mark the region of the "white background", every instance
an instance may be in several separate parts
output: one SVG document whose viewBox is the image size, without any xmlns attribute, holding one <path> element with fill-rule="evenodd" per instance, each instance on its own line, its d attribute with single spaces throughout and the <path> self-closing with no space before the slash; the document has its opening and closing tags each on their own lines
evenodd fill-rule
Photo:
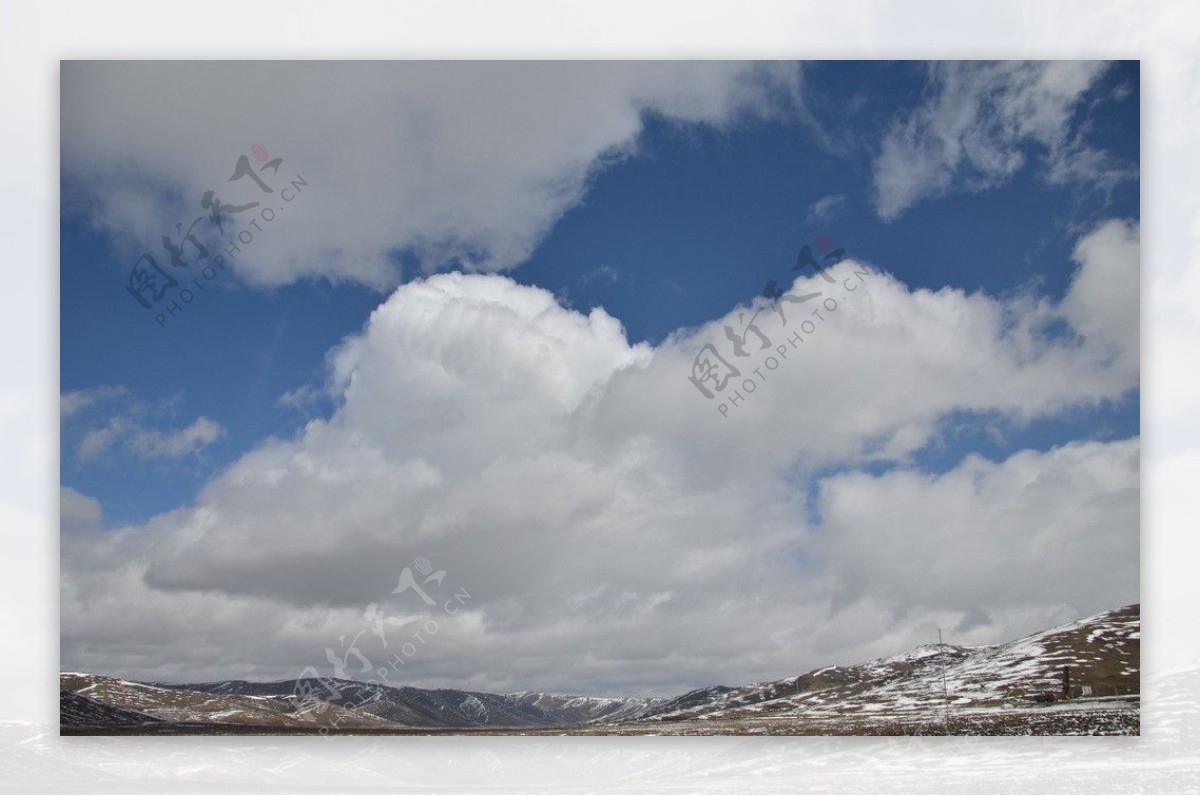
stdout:
<svg viewBox="0 0 1200 796">
<path fill-rule="evenodd" d="M 0 290 L 0 533 L 0 592 L 6 608 L 0 616 L 0 790 L 53 792 L 316 792 L 464 790 L 934 792 L 1200 792 L 1200 640 L 1196 618 L 1200 595 L 1195 522 L 1200 482 L 1200 278 L 1197 268 L 1200 149 L 1200 4 L 1184 2 L 835 2 L 641 3 L 359 2 L 29 3 L 0 3 L 1 232 L 4 281 Z M 1112 739 L 343 738 L 57 738 L 58 606 L 58 80 L 60 59 L 315 58 L 893 58 L 1137 58 L 1142 60 L 1143 640 L 1143 737 Z"/>
</svg>

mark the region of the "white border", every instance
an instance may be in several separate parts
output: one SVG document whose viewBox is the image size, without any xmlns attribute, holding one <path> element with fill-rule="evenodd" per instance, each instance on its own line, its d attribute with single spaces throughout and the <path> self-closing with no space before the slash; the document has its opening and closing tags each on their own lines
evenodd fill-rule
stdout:
<svg viewBox="0 0 1200 796">
<path fill-rule="evenodd" d="M 0 207 L 5 279 L 0 294 L 0 526 L 5 544 L 0 555 L 0 644 L 4 686 L 0 707 L 0 790 L 48 792 L 610 791 L 1015 792 L 1198 792 L 1200 773 L 1200 634 L 1196 633 L 1200 548 L 1194 524 L 1200 469 L 1200 369 L 1200 279 L 1196 276 L 1200 162 L 1200 92 L 1196 87 L 1200 5 L 1193 2 L 871 2 L 592 2 L 337 2 L 205 0 L 188 4 L 156 2 L 6 2 L 0 12 L 0 129 L 4 165 Z M 58 253 L 58 60 L 91 58 L 433 58 L 1141 58 L 1143 112 L 1143 592 L 1145 696 L 1141 739 L 1078 739 L 382 738 L 370 739 L 58 738 L 55 698 L 58 663 L 57 533 Z M 1178 732 L 1185 721 L 1193 727 L 1186 743 Z"/>
</svg>

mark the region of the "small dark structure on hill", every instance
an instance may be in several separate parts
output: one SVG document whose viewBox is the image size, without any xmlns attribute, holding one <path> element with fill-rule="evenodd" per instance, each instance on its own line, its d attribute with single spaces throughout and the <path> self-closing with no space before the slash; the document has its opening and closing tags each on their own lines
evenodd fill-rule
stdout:
<svg viewBox="0 0 1200 796">
<path fill-rule="evenodd" d="M 1039 703 L 1049 703 L 1070 698 L 1070 667 L 1065 665 L 1062 669 L 1061 678 L 1062 684 L 1060 693 L 1046 692 L 1035 694 L 1032 698 L 1033 701 Z"/>
</svg>

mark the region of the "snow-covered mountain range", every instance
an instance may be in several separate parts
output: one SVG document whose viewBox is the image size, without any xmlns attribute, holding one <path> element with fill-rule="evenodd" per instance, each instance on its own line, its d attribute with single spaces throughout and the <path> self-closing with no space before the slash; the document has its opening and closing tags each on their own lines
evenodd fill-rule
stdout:
<svg viewBox="0 0 1200 796">
<path fill-rule="evenodd" d="M 896 732 L 1098 732 L 1128 734 L 1138 732 L 1140 606 L 1130 605 L 1002 644 L 985 646 L 923 645 L 906 652 L 857 665 L 832 665 L 790 677 L 737 687 L 711 686 L 668 699 L 608 698 L 525 692 L 506 694 L 390 686 L 347 680 L 320 679 L 258 683 L 240 680 L 195 684 L 154 684 L 80 673 L 60 674 L 63 732 L 256 730 L 370 732 L 426 730 L 517 731 L 564 727 L 580 732 L 656 733 L 885 734 Z"/>
</svg>

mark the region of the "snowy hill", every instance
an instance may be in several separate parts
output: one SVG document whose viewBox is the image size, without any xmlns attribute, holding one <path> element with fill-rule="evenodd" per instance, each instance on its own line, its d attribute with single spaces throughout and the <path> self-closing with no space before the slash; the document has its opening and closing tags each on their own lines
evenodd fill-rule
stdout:
<svg viewBox="0 0 1200 796">
<path fill-rule="evenodd" d="M 62 673 L 60 677 L 60 691 L 86 698 L 92 702 L 123 711 L 144 715 L 160 721 L 181 724 L 215 724 L 291 728 L 317 727 L 339 720 L 348 727 L 388 727 L 390 723 L 376 717 L 325 704 L 304 704 L 290 697 L 207 693 L 198 688 L 155 685 L 109 677 L 76 673 Z M 93 726 L 87 720 L 87 715 L 64 714 L 60 718 L 61 726 Z"/>
<path fill-rule="evenodd" d="M 132 728 L 157 723 L 161 720 L 151 716 L 101 703 L 82 695 L 60 689 L 60 720 L 64 725 L 106 728 Z"/>
<path fill-rule="evenodd" d="M 238 680 L 182 685 L 150 684 L 88 674 L 62 673 L 62 727 L 67 731 L 96 732 L 176 727 L 277 729 L 281 731 L 342 731 L 467 730 L 495 732 L 563 728 L 582 733 L 763 734 L 882 734 L 924 732 L 1001 733 L 1138 733 L 1140 611 L 1133 605 L 1043 631 L 1009 643 L 985 646 L 923 645 L 903 653 L 852 666 L 831 665 L 788 678 L 736 687 L 708 686 L 671 699 L 650 700 L 556 695 L 530 691 L 507 694 L 387 686 L 350 680 L 289 680 L 263 683 Z M 1069 667 L 1070 694 L 1062 699 L 1063 667 Z"/>
<path fill-rule="evenodd" d="M 805 723 L 816 727 L 836 723 L 845 726 L 868 724 L 879 728 L 884 719 L 905 722 L 943 720 L 947 713 L 965 719 L 982 711 L 1027 710 L 1035 704 L 1050 704 L 1058 710 L 1106 709 L 1112 701 L 1134 700 L 1139 692 L 1140 618 L 1137 604 L 1043 631 L 1009 643 L 977 647 L 924 645 L 899 654 L 852 666 L 828 666 L 793 677 L 730 689 L 720 687 L 691 693 L 646 709 L 630 719 L 645 722 L 701 722 L 770 719 Z M 1063 666 L 1070 669 L 1071 699 L 1060 701 Z"/>
</svg>

